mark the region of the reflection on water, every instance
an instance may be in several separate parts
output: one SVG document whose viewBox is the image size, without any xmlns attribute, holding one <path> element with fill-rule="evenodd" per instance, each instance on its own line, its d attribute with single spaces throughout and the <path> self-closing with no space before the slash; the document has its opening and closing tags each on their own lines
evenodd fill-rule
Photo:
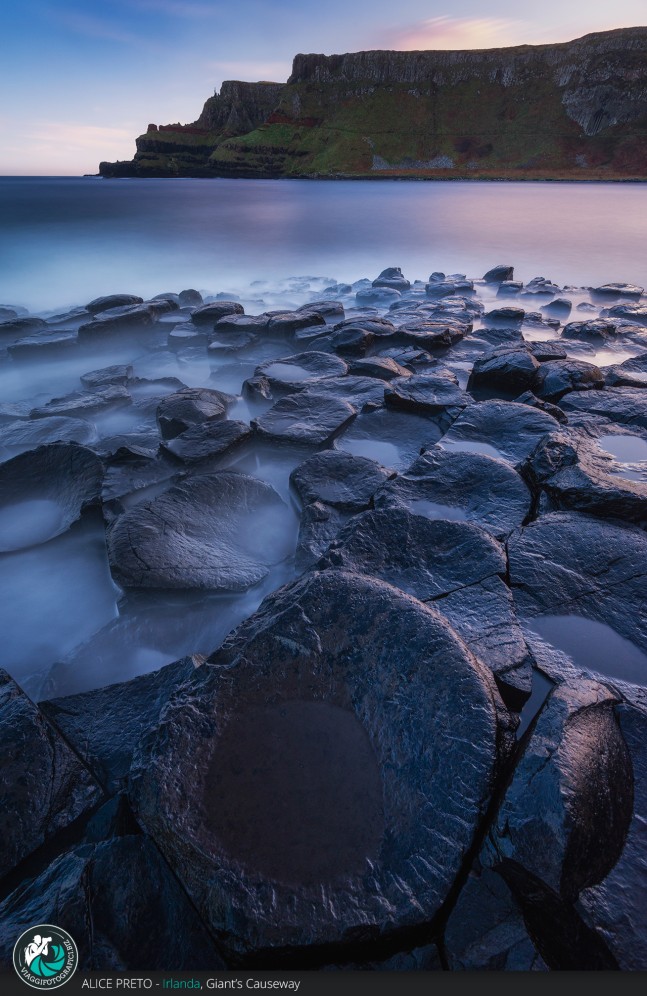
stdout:
<svg viewBox="0 0 647 996">
<path fill-rule="evenodd" d="M 575 615 L 544 615 L 527 620 L 526 625 L 550 644 L 569 655 L 578 667 L 613 678 L 643 685 L 647 679 L 647 655 L 634 644 L 605 623 Z"/>
<path fill-rule="evenodd" d="M 382 440 L 344 438 L 338 443 L 339 448 L 353 455 L 366 457 L 376 461 L 386 468 L 403 468 L 409 461 L 403 459 L 400 451 L 396 445 Z"/>
<path fill-rule="evenodd" d="M 533 670 L 531 695 L 525 703 L 520 714 L 520 721 L 516 733 L 517 739 L 521 738 L 528 728 L 540 710 L 547 698 L 551 690 L 555 686 L 553 682 L 537 669 Z"/>
<path fill-rule="evenodd" d="M 461 508 L 440 503 L 436 503 L 425 499 L 410 499 L 408 502 L 408 507 L 413 514 L 420 515 L 432 519 L 441 519 L 453 521 L 467 521 L 467 513 Z"/>
<path fill-rule="evenodd" d="M 614 475 L 623 478 L 641 483 L 647 483 L 647 440 L 635 435 L 620 435 L 610 434 L 601 436 L 597 440 L 601 448 L 613 456 L 622 466 L 613 471 Z"/>
<path fill-rule="evenodd" d="M 97 295 L 125 291 L 147 296 L 184 286 L 231 293 L 257 279 L 282 279 L 305 272 L 350 281 L 377 274 L 386 266 L 400 265 L 409 278 L 426 279 L 432 270 L 457 271 L 480 277 L 493 263 L 511 261 L 516 267 L 515 277 L 526 280 L 541 273 L 560 283 L 597 284 L 614 279 L 641 283 L 647 191 L 643 184 L 424 182 L 217 180 L 106 180 L 83 178 L 0 178 L 0 301 L 34 308 L 53 308 L 86 302 Z"/>
</svg>

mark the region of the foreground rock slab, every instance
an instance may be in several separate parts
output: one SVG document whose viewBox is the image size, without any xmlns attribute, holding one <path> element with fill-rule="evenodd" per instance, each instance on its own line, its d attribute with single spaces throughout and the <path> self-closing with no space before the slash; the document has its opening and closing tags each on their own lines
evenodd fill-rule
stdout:
<svg viewBox="0 0 647 996">
<path fill-rule="evenodd" d="M 135 760 L 131 792 L 138 819 L 155 840 L 209 925 L 232 955 L 291 950 L 314 945 L 350 945 L 358 933 L 373 938 L 433 921 L 458 873 L 490 797 L 498 761 L 498 743 L 505 717 L 491 674 L 479 665 L 438 613 L 384 583 L 339 571 L 311 575 L 271 597 L 178 692 Z"/>
<path fill-rule="evenodd" d="M 21 860 L 99 801 L 102 793 L 98 784 L 63 739 L 8 674 L 0 669 L 0 758 L 3 804 L 0 810 L 0 832 L 3 843 L 0 859 L 0 878 L 16 866 Z"/>
</svg>

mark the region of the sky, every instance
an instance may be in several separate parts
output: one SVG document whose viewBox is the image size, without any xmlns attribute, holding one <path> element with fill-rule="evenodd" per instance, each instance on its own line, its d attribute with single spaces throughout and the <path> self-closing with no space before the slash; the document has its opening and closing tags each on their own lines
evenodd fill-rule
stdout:
<svg viewBox="0 0 647 996">
<path fill-rule="evenodd" d="M 577 0 L 519 4 L 519 0 L 439 0 L 435 2 L 379 0 L 143 0 L 4 0 L 0 25 L 0 175 L 77 175 L 97 172 L 99 160 L 132 159 L 135 137 L 145 131 L 148 123 L 189 123 L 197 118 L 206 99 L 227 79 L 286 81 L 296 52 L 338 53 L 372 49 L 431 49 L 478 48 L 566 41 L 596 31 L 647 23 L 646 0 Z"/>
</svg>

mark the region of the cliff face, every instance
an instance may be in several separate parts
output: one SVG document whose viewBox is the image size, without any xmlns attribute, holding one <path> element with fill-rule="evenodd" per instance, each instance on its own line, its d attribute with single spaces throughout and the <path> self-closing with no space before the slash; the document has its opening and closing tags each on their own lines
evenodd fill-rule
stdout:
<svg viewBox="0 0 647 996">
<path fill-rule="evenodd" d="M 140 172 L 150 167 L 150 155 L 157 156 L 158 167 L 178 153 L 182 143 L 194 150 L 199 142 L 205 175 L 272 176 L 374 176 L 615 178 L 647 178 L 647 28 L 632 28 L 590 35 L 566 44 L 469 51 L 411 52 L 374 51 L 335 56 L 297 55 L 288 84 L 224 84 L 219 97 L 210 98 L 195 126 L 142 136 L 135 161 Z M 196 155 L 183 146 L 181 156 Z M 274 87 L 273 91 L 256 91 L 257 87 Z"/>
<path fill-rule="evenodd" d="M 251 83 L 236 81 L 224 81 L 220 91 L 207 100 L 198 119 L 193 124 L 149 125 L 146 133 L 136 139 L 136 153 L 133 160 L 99 164 L 102 176 L 189 176 L 214 175 L 208 158 L 219 144 L 231 137 L 251 132 L 263 124 L 280 99 L 284 84 L 268 82 Z"/>
</svg>

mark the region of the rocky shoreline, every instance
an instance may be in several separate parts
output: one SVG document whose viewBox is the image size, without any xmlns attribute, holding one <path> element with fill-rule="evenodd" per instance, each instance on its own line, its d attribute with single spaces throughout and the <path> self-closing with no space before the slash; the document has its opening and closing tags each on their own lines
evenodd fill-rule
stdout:
<svg viewBox="0 0 647 996">
<path fill-rule="evenodd" d="M 67 648 L 36 652 L 21 671 L 8 657 L 0 681 L 3 855 L 0 873 L 0 952 L 8 969 L 15 938 L 32 923 L 59 923 L 76 939 L 82 969 L 358 968 L 368 970 L 647 970 L 644 822 L 647 818 L 647 620 L 644 609 L 647 505 L 647 301 L 642 288 L 623 283 L 591 288 L 559 287 L 545 277 L 516 281 L 512 266 L 498 265 L 480 278 L 437 272 L 411 283 L 396 266 L 351 285 L 310 277 L 250 288 L 244 297 L 186 290 L 145 300 L 129 294 L 110 295 L 58 316 L 0 305 L 0 361 L 27 385 L 19 400 L 0 403 L 0 567 L 16 572 L 52 550 L 61 564 L 91 527 L 91 556 L 111 573 L 116 616 Z M 137 647 L 159 655 L 135 660 Z"/>
</svg>

